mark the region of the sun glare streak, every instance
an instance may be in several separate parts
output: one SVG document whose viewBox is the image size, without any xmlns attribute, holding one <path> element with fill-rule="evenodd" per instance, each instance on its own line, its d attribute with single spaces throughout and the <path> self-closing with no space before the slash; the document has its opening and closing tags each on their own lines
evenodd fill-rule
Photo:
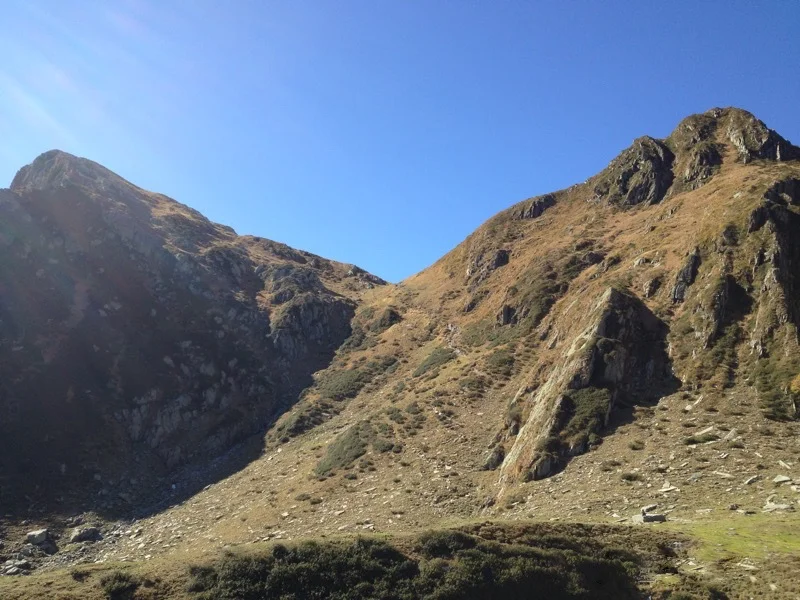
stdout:
<svg viewBox="0 0 800 600">
<path fill-rule="evenodd" d="M 26 89 L 23 85 L 7 76 L 0 74 L 0 91 L 9 111 L 25 120 L 30 126 L 50 135 L 62 144 L 73 146 L 78 146 L 76 136 L 56 118 L 39 98 Z"/>
</svg>

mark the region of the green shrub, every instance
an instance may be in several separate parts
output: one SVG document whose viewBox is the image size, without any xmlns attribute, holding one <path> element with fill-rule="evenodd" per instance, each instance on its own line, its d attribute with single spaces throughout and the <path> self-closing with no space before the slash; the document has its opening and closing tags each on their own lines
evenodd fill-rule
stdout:
<svg viewBox="0 0 800 600">
<path fill-rule="evenodd" d="M 320 395 L 333 400 L 342 400 L 355 397 L 360 391 L 371 380 L 371 374 L 365 372 L 359 369 L 352 369 L 348 370 L 329 372 L 319 381 L 317 385 Z"/>
<path fill-rule="evenodd" d="M 640 598 L 635 579 L 638 574 L 636 558 L 629 550 L 599 547 L 589 539 L 530 535 L 517 542 L 489 541 L 457 530 L 425 533 L 416 540 L 417 558 L 411 558 L 385 541 L 362 539 L 319 543 L 306 542 L 293 546 L 275 545 L 272 550 L 252 553 L 227 553 L 213 566 L 191 569 L 189 590 L 197 600 L 252 600 L 318 598 L 337 600 L 409 600 L 423 598 L 429 600 L 489 600 L 497 598 L 520 600 L 537 597 L 559 600 L 595 598 L 603 600 Z"/>
<path fill-rule="evenodd" d="M 141 584 L 139 578 L 123 571 L 114 571 L 100 578 L 100 586 L 109 600 L 127 600 L 133 598 L 134 594 Z"/>
<path fill-rule="evenodd" d="M 366 453 L 370 441 L 375 434 L 370 423 L 365 420 L 350 427 L 336 438 L 328 447 L 325 455 L 318 464 L 315 470 L 318 475 L 326 475 L 337 469 L 344 468 Z"/>
<path fill-rule="evenodd" d="M 391 451 L 394 447 L 394 443 L 382 438 L 376 438 L 372 444 L 374 449 L 378 452 L 383 453 Z"/>
<path fill-rule="evenodd" d="M 487 368 L 491 371 L 506 377 L 512 374 L 515 360 L 514 355 L 507 349 L 501 349 L 492 353 L 487 359 Z"/>
<path fill-rule="evenodd" d="M 434 369 L 437 369 L 448 362 L 456 358 L 456 354 L 453 350 L 444 348 L 435 348 L 420 364 L 413 373 L 413 377 L 418 377 Z"/>
<path fill-rule="evenodd" d="M 565 408 L 571 416 L 561 433 L 561 437 L 571 445 L 577 445 L 588 442 L 590 434 L 596 434 L 602 430 L 609 409 L 611 398 L 610 391 L 604 388 L 589 387 L 578 390 L 570 390 L 565 397 Z"/>
</svg>

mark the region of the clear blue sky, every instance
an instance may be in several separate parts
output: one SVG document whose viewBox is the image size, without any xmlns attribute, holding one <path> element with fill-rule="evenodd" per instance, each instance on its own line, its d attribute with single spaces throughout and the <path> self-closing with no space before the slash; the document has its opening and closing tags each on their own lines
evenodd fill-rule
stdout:
<svg viewBox="0 0 800 600">
<path fill-rule="evenodd" d="M 98 161 L 142 187 L 167 194 L 242 232 L 260 235 L 345 262 L 352 262 L 390 280 L 397 281 L 434 262 L 494 213 L 521 199 L 577 183 L 597 172 L 638 135 L 666 136 L 683 116 L 717 106 L 735 105 L 748 109 L 792 141 L 800 144 L 800 2 L 704 1 L 680 2 L 546 2 L 495 0 L 354 1 L 178 0 L 5 0 L 0 45 L 0 185 L 8 185 L 16 170 L 47 149 L 57 148 Z"/>
</svg>

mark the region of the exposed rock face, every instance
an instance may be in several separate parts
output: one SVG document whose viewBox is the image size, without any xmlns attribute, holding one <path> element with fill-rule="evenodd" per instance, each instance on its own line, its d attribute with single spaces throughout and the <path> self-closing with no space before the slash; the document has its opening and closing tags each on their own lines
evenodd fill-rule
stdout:
<svg viewBox="0 0 800 600">
<path fill-rule="evenodd" d="M 715 109 L 688 117 L 664 140 L 658 140 L 647 136 L 640 138 L 613 160 L 605 170 L 593 179 L 594 198 L 625 208 L 643 204 L 657 204 L 666 197 L 699 188 L 719 171 L 728 145 L 732 145 L 739 161 L 745 163 L 760 159 L 778 161 L 797 160 L 800 156 L 800 148 L 794 146 L 748 112 L 735 108 Z"/>
<path fill-rule="evenodd" d="M 800 179 L 791 177 L 774 182 L 764 195 L 765 200 L 780 204 L 800 205 Z"/>
<path fill-rule="evenodd" d="M 484 280 L 495 270 L 508 264 L 510 260 L 510 254 L 508 250 L 504 249 L 495 249 L 485 252 L 479 252 L 471 258 L 466 274 L 467 279 L 473 287 L 479 284 Z"/>
<path fill-rule="evenodd" d="M 583 435 L 570 440 L 562 435 L 569 432 L 571 420 L 578 408 L 569 401 L 574 392 L 587 389 L 606 390 L 607 401 L 594 433 L 598 433 L 606 423 L 615 400 L 621 395 L 642 399 L 657 397 L 675 383 L 665 349 L 666 327 L 637 297 L 610 287 L 596 304 L 581 333 L 574 338 L 560 363 L 554 366 L 546 382 L 529 397 L 530 412 L 501 468 L 502 477 L 512 479 L 543 478 L 560 466 L 569 455 L 584 452 L 588 441 Z"/>
<path fill-rule="evenodd" d="M 729 141 L 735 146 L 741 161 L 746 163 L 756 159 L 765 159 L 781 161 L 800 159 L 800 150 L 768 127 L 761 121 L 747 111 L 732 109 L 714 109 L 708 113 L 713 114 L 716 118 L 727 117 L 728 122 L 725 132 Z"/>
<path fill-rule="evenodd" d="M 594 188 L 595 198 L 604 200 L 612 204 L 627 207 L 643 204 L 656 204 L 663 199 L 673 181 L 672 165 L 674 158 L 672 151 L 661 141 L 645 136 L 634 141 L 633 145 L 614 159 L 601 176 Z"/>
<path fill-rule="evenodd" d="M 556 196 L 553 194 L 546 194 L 522 203 L 513 209 L 514 217 L 518 219 L 534 219 L 539 217 L 549 208 L 556 205 Z"/>
<path fill-rule="evenodd" d="M 709 113 L 689 116 L 681 122 L 666 141 L 676 154 L 674 169 L 676 180 L 671 193 L 695 189 L 702 185 L 717 172 L 723 161 L 722 155 L 724 151 L 722 144 L 716 141 L 719 123 L 718 118 Z"/>
<path fill-rule="evenodd" d="M 701 261 L 700 252 L 699 248 L 696 248 L 688 257 L 685 264 L 678 274 L 671 295 L 674 303 L 680 303 L 684 301 L 687 289 L 694 283 Z"/>
<path fill-rule="evenodd" d="M 237 442 L 263 429 L 292 403 L 314 372 L 327 365 L 338 346 L 348 337 L 358 291 L 382 282 L 367 273 L 259 238 L 243 237 L 164 196 L 147 193 L 93 162 L 53 150 L 18 172 L 10 190 L 0 191 L 0 403 L 0 470 L 17 478 L 4 491 L 4 507 L 31 487 L 45 480 L 50 491 L 57 483 L 73 484 L 95 470 L 109 477 L 156 472 L 219 456 Z"/>
</svg>

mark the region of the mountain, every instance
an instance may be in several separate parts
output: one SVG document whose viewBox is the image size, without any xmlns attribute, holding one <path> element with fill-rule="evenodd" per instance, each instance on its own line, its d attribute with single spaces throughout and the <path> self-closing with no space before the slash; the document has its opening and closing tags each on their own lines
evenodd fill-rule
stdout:
<svg viewBox="0 0 800 600">
<path fill-rule="evenodd" d="M 436 264 L 394 286 L 356 269 L 233 232 L 165 197 L 142 191 L 91 162 L 51 152 L 22 169 L 2 199 L 3 407 L 15 420 L 2 419 L 4 491 L 25 488 L 5 535 L 19 549 L 24 528 L 19 517 L 49 527 L 59 551 L 36 562 L 44 568 L 93 560 L 142 564 L 131 589 L 153 590 L 151 597 L 237 597 L 248 581 L 256 587 L 283 570 L 351 573 L 353 582 L 310 580 L 329 591 L 342 584 L 351 597 L 454 597 L 512 597 L 550 581 L 539 574 L 575 569 L 572 584 L 553 583 L 552 597 L 754 597 L 794 589 L 800 541 L 788 534 L 796 526 L 798 402 L 800 398 L 800 150 L 745 110 L 726 107 L 687 117 L 666 139 L 638 138 L 597 175 L 569 188 L 520 202 L 490 219 Z M 96 524 L 105 538 L 92 544 L 61 543 L 77 520 Z M 72 584 L 77 598 L 113 575 L 101 569 Z M 672 523 L 644 532 L 629 525 L 655 511 Z M 380 547 L 339 537 L 373 532 L 392 544 Z M 386 587 L 358 590 L 359 577 L 380 579 Z M 69 512 L 52 499 L 55 484 L 69 497 Z M 297 539 L 330 537 L 323 545 L 291 546 Z M 222 546 L 242 546 L 240 554 L 215 555 Z M 36 473 L 39 489 L 26 487 L 27 473 Z M 259 555 L 245 551 L 275 541 Z"/>
<path fill-rule="evenodd" d="M 385 282 L 353 266 L 340 264 L 259 237 L 241 236 L 165 196 L 144 191 L 97 164 L 59 151 L 50 151 L 18 171 L 9 190 L 0 191 L 0 253 L 0 371 L 0 469 L 4 510 L 12 510 L 19 502 L 74 507 L 62 494 L 75 493 L 78 507 L 88 497 L 106 496 L 96 507 L 106 510 L 125 510 L 167 484 L 152 478 L 217 458 L 250 435 L 259 432 L 296 401 L 299 392 L 311 382 L 311 373 L 328 365 L 337 347 L 350 335 L 350 322 L 362 292 Z"/>
</svg>

